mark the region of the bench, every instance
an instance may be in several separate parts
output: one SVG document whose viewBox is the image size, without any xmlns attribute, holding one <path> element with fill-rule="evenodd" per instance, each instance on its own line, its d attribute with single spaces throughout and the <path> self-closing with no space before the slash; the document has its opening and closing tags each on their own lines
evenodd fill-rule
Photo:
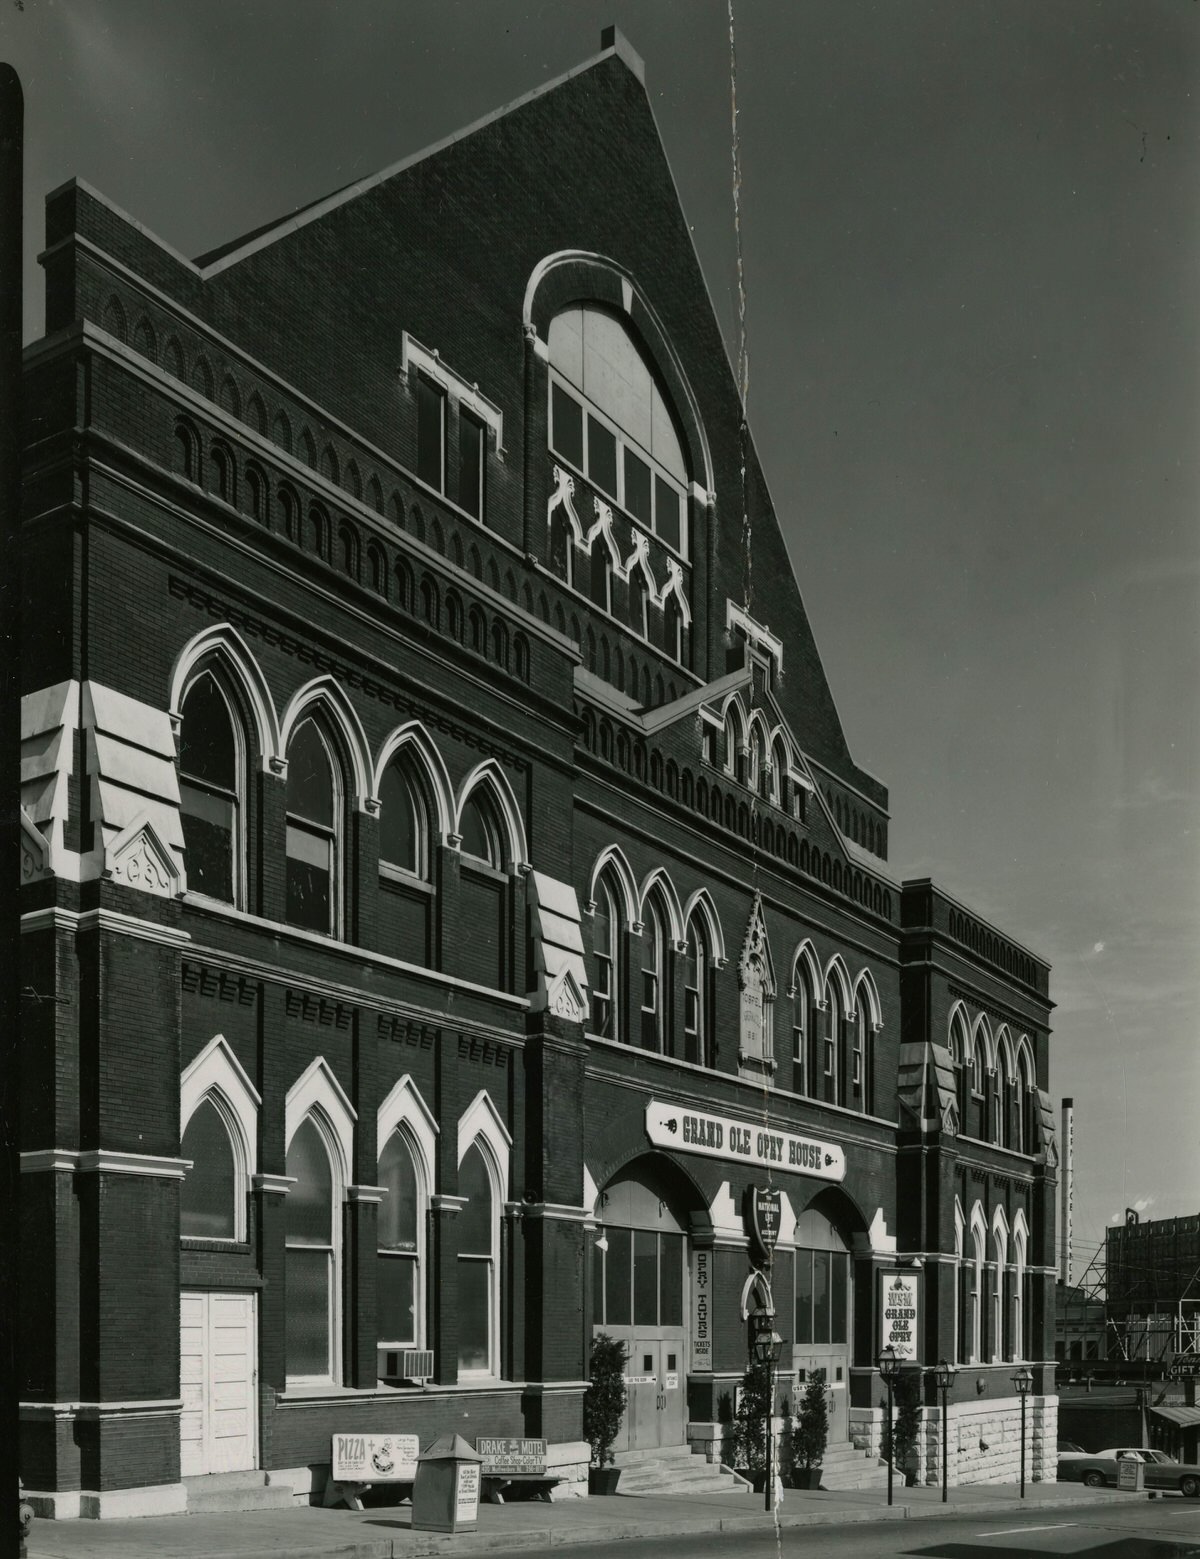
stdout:
<svg viewBox="0 0 1200 1559">
<path fill-rule="evenodd" d="M 532 1498 L 549 1501 L 554 1487 L 563 1481 L 561 1477 L 546 1470 L 547 1445 L 545 1439 L 483 1436 L 475 1440 L 475 1449 L 482 1458 L 481 1471 L 483 1497 L 488 1503 L 503 1504 L 509 1491 L 528 1492 Z"/>
<path fill-rule="evenodd" d="M 327 1509 L 343 1503 L 351 1510 L 363 1511 L 362 1494 L 377 1484 L 397 1485 L 397 1500 L 411 1497 L 416 1476 L 420 1445 L 417 1435 L 386 1435 L 336 1434 L 332 1437 L 331 1464 L 322 1503 Z"/>
</svg>

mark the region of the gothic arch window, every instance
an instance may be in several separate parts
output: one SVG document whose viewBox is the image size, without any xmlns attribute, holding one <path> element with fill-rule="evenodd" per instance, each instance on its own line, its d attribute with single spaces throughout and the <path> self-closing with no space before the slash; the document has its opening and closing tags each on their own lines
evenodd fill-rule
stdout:
<svg viewBox="0 0 1200 1559">
<path fill-rule="evenodd" d="M 850 1098 L 854 1106 L 866 1113 L 873 1113 L 873 1033 L 865 996 L 860 990 L 857 1000 L 853 1028 L 853 1051 L 851 1061 L 850 1084 L 851 1089 Z"/>
<path fill-rule="evenodd" d="M 341 914 L 342 822 L 344 807 L 341 767 L 317 719 L 307 718 L 299 724 L 289 746 L 286 809 L 286 918 L 289 924 L 330 936 L 338 935 Z"/>
<path fill-rule="evenodd" d="M 402 1127 L 393 1130 L 383 1145 L 378 1159 L 377 1184 L 386 1191 L 378 1217 L 377 1332 L 380 1350 L 424 1346 L 425 1227 L 429 1193 L 421 1155 L 408 1132 Z"/>
<path fill-rule="evenodd" d="M 548 336 L 550 364 L 550 444 L 556 454 L 668 546 L 684 556 L 687 552 L 686 501 L 689 475 L 673 414 L 645 357 L 622 320 L 596 308 L 581 306 L 565 309 L 551 321 Z"/>
<path fill-rule="evenodd" d="M 229 1127 L 214 1097 L 206 1096 L 196 1107 L 182 1135 L 181 1157 L 191 1162 L 180 1191 L 180 1232 L 182 1237 L 233 1242 L 244 1237 L 245 1181 L 239 1170 L 234 1144 Z"/>
<path fill-rule="evenodd" d="M 1018 1059 L 1018 1074 L 1020 1137 L 1019 1151 L 1029 1155 L 1037 1151 L 1035 1127 L 1036 1094 L 1033 1071 L 1026 1048 L 1022 1044 Z"/>
<path fill-rule="evenodd" d="M 489 796 L 480 788 L 469 796 L 462 809 L 460 819 L 461 853 L 498 871 L 502 870 L 504 857 L 502 837 L 499 821 Z"/>
<path fill-rule="evenodd" d="M 803 962 L 798 959 L 793 978 L 792 1045 L 792 1087 L 796 1093 L 817 1096 L 820 1075 L 821 1043 L 816 1003 L 809 975 Z"/>
<path fill-rule="evenodd" d="M 593 981 L 591 996 L 592 1019 L 595 1031 L 600 1037 L 615 1040 L 621 1038 L 620 955 L 622 919 L 619 907 L 620 900 L 607 874 L 603 874 L 596 885 L 592 927 Z"/>
<path fill-rule="evenodd" d="M 286 1227 L 286 1358 L 288 1380 L 336 1380 L 340 1368 L 339 1325 L 340 1321 L 341 1207 L 344 1189 L 323 1119 L 314 1111 L 302 1119 L 287 1148 L 286 1174 L 292 1181 L 285 1203 Z"/>
<path fill-rule="evenodd" d="M 969 1270 L 969 1363 L 983 1363 L 984 1335 L 983 1331 L 984 1315 L 984 1290 L 986 1254 L 986 1233 L 978 1203 L 972 1213 L 971 1235 L 972 1257 Z"/>
<path fill-rule="evenodd" d="M 825 1018 L 822 1094 L 826 1102 L 840 1104 L 845 1101 L 845 1006 L 840 986 L 836 979 L 828 979 Z"/>
<path fill-rule="evenodd" d="M 712 955 L 708 940 L 698 915 L 693 915 L 687 928 L 684 980 L 684 1001 L 685 1060 L 710 1067 L 713 1063 L 713 1002 Z"/>
<path fill-rule="evenodd" d="M 459 1341 L 458 1378 L 498 1377 L 501 1373 L 501 1217 L 508 1186 L 511 1140 L 486 1093 L 480 1093 L 459 1122 L 458 1194 L 466 1200 L 458 1217 L 457 1313 Z"/>
<path fill-rule="evenodd" d="M 954 1345 L 953 1363 L 962 1364 L 967 1363 L 969 1351 L 969 1338 L 967 1334 L 968 1309 L 966 1287 L 966 1267 L 964 1261 L 964 1223 L 961 1206 L 956 1196 L 954 1210 L 955 1267 L 954 1294 L 954 1321 L 952 1333 Z"/>
<path fill-rule="evenodd" d="M 183 698 L 180 728 L 180 801 L 190 890 L 231 905 L 245 905 L 245 854 L 244 827 L 247 761 L 243 728 L 228 694 L 212 671 L 201 671 Z"/>
<path fill-rule="evenodd" d="M 643 909 L 642 931 L 639 939 L 641 1024 L 640 1041 L 643 1048 L 658 1052 L 665 1050 L 667 1020 L 668 946 L 663 913 L 655 894 L 647 899 Z"/>
<path fill-rule="evenodd" d="M 964 1019 L 960 1010 L 956 1011 L 951 1021 L 950 1034 L 950 1052 L 953 1066 L 960 1132 L 968 1134 L 968 1110 L 971 1102 L 972 1080 L 972 1069 L 969 1057 L 969 1043 Z"/>
<path fill-rule="evenodd" d="M 181 1237 L 243 1243 L 247 1238 L 247 1209 L 250 1186 L 256 1163 L 257 1119 L 260 1097 L 223 1036 L 217 1034 L 182 1071 L 180 1081 L 181 1158 L 190 1162 L 181 1189 Z"/>
<path fill-rule="evenodd" d="M 992 1287 L 989 1323 L 991 1345 L 989 1350 L 992 1360 L 1005 1360 L 1011 1356 L 1011 1340 L 1008 1334 L 1010 1318 L 1007 1302 L 1008 1292 L 1006 1281 L 1007 1276 L 1008 1234 L 1002 1215 L 998 1215 L 993 1225 L 994 1277 Z"/>
<path fill-rule="evenodd" d="M 401 756 L 393 760 L 384 772 L 380 792 L 380 859 L 385 868 L 425 880 L 431 876 L 431 809 L 426 787 L 414 770 L 413 765 Z"/>
<path fill-rule="evenodd" d="M 1029 1280 L 1027 1265 L 1027 1232 L 1023 1212 L 1018 1210 L 1012 1234 L 1013 1262 L 1011 1278 L 1011 1334 L 1012 1348 L 1009 1356 L 1014 1360 L 1024 1360 L 1030 1356 L 1026 1326 L 1028 1310 L 1026 1290 Z"/>
</svg>

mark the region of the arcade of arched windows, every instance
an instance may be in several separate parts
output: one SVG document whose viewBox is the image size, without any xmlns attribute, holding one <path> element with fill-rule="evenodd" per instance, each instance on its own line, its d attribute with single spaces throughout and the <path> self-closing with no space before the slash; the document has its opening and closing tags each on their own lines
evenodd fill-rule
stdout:
<svg viewBox="0 0 1200 1559">
<path fill-rule="evenodd" d="M 602 853 L 593 870 L 585 914 L 591 925 L 588 968 L 591 996 L 591 1031 L 595 1036 L 712 1068 L 736 1070 L 738 1044 L 721 1049 L 717 1035 L 737 1027 L 738 973 L 726 964 L 722 927 L 708 894 L 696 894 L 683 909 L 668 872 L 659 868 L 639 890 L 622 853 L 613 847 Z M 822 970 L 807 940 L 794 956 L 789 986 L 771 1000 L 767 1057 L 779 1085 L 802 1097 L 871 1115 L 877 1108 L 876 1043 L 882 1020 L 878 994 L 869 970 L 860 969 L 854 977 L 838 954 Z"/>
<path fill-rule="evenodd" d="M 993 1031 L 985 1015 L 972 1016 L 962 1002 L 956 1004 L 950 1019 L 947 1043 L 953 1068 L 960 1135 L 1028 1155 L 1039 1151 L 1039 1108 L 1034 1061 L 1030 1036 L 1024 1032 L 1015 1036 L 1006 1024 Z"/>
<path fill-rule="evenodd" d="M 493 989 L 511 989 L 521 975 L 513 928 L 523 924 L 523 875 L 528 868 L 525 826 L 510 783 L 495 758 L 477 762 L 455 784 L 435 741 L 417 720 L 400 726 L 372 753 L 350 697 L 330 677 L 319 678 L 296 690 L 282 716 L 278 716 L 265 680 L 246 644 L 227 625 L 201 634 L 180 654 L 169 700 L 177 732 L 180 808 L 190 895 L 273 918 L 312 934 L 351 942 L 362 924 L 375 927 L 371 948 L 412 964 L 457 975 Z M 280 809 L 260 805 L 253 775 L 276 776 L 282 790 Z M 377 830 L 352 827 L 354 809 L 377 821 Z M 453 909 L 444 895 L 448 871 L 453 879 Z M 260 863 L 275 858 L 280 869 L 265 871 Z"/>
<path fill-rule="evenodd" d="M 827 806 L 841 832 L 861 847 L 883 859 L 887 858 L 887 826 L 883 818 L 874 814 L 855 797 L 823 781 L 821 788 Z"/>
<path fill-rule="evenodd" d="M 1032 1319 L 1031 1273 L 1029 1269 L 1030 1233 L 1024 1210 L 1018 1206 L 1011 1224 L 1003 1207 L 996 1205 L 989 1224 L 982 1202 L 976 1199 L 966 1215 L 962 1200 L 955 1198 L 954 1354 L 951 1362 L 960 1365 L 1016 1362 L 1031 1359 Z"/>
<path fill-rule="evenodd" d="M 725 784 L 676 760 L 589 705 L 580 705 L 583 746 L 590 754 L 661 796 L 665 796 L 702 821 L 706 831 L 714 827 L 763 852 L 780 870 L 793 870 L 890 922 L 893 916 L 892 893 L 863 870 L 824 851 L 802 835 L 785 815 L 774 816 L 763 810 L 736 780 Z"/>
</svg>

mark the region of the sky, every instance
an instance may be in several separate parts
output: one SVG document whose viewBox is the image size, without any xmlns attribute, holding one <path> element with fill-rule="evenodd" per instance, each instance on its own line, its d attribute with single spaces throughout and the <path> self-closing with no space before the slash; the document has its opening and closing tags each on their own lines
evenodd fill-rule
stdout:
<svg viewBox="0 0 1200 1559">
<path fill-rule="evenodd" d="M 1079 1275 L 1126 1206 L 1162 1218 L 1200 1211 L 1200 309 L 1200 6 L 1172 0 L 733 0 L 750 421 L 854 758 L 891 787 L 891 868 L 899 877 L 928 876 L 1053 964 L 1052 1094 L 1076 1102 L 1075 1272 Z M 41 334 L 42 197 L 79 175 L 180 251 L 195 255 L 422 148 L 594 55 L 602 26 L 615 22 L 645 61 L 649 94 L 727 344 L 736 352 L 737 292 L 732 182 L 729 14 L 723 0 L 1 0 L 0 55 L 20 71 L 26 96 L 27 339 Z"/>
</svg>

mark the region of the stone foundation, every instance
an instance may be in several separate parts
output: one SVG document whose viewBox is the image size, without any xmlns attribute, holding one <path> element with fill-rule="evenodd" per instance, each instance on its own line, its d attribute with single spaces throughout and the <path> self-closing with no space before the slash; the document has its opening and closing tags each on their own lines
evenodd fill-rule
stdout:
<svg viewBox="0 0 1200 1559">
<path fill-rule="evenodd" d="M 1014 1396 L 949 1404 L 947 1485 L 1014 1484 L 1019 1481 L 1021 1432 L 1020 1399 Z M 1057 1427 L 1058 1397 L 1029 1397 L 1026 1402 L 1025 1472 L 1027 1482 L 1054 1481 L 1057 1476 Z M 915 1475 L 918 1484 L 941 1485 L 942 1427 L 940 1406 L 921 1409 L 921 1431 L 917 1441 Z M 875 1456 L 882 1456 L 885 1412 L 883 1408 L 851 1408 L 850 1437 L 856 1447 Z"/>
</svg>

